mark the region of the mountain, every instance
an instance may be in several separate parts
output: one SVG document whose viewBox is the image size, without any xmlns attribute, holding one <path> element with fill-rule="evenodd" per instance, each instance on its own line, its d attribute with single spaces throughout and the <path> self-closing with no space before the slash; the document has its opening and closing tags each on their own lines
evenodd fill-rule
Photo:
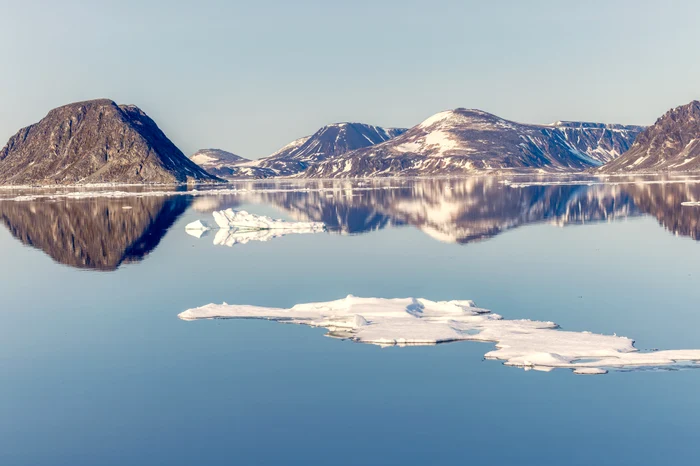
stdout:
<svg viewBox="0 0 700 466">
<path fill-rule="evenodd" d="M 77 268 L 104 271 L 114 271 L 122 264 L 140 261 L 156 248 L 168 230 L 193 201 L 187 196 L 160 197 L 148 196 L 118 199 L 102 198 L 56 202 L 48 200 L 26 201 L 0 201 L 0 223 L 4 224 L 13 236 L 24 244 L 41 250 L 58 263 Z"/>
<path fill-rule="evenodd" d="M 468 109 L 457 109 L 439 113 L 386 142 L 322 159 L 297 176 L 315 178 L 395 176 L 417 176 L 458 175 L 488 172 L 492 173 L 521 171 L 572 172 L 599 166 L 627 150 L 643 127 L 575 122 L 558 122 L 551 125 L 531 125 L 512 122 L 480 110 Z"/>
<path fill-rule="evenodd" d="M 222 166 L 231 165 L 236 165 L 250 160 L 234 154 L 220 149 L 210 148 L 212 149 L 201 149 L 191 156 L 190 159 L 199 166 L 209 170 L 210 169 L 216 169 Z"/>
<path fill-rule="evenodd" d="M 273 170 L 254 166 L 253 161 L 220 149 L 201 149 L 190 157 L 191 160 L 211 174 L 221 178 L 268 178 L 278 174 Z"/>
<path fill-rule="evenodd" d="M 605 165 L 600 169 L 600 173 L 647 173 L 667 171 L 680 172 L 700 171 L 700 101 L 694 101 L 688 104 L 670 110 L 639 135 L 632 147 L 619 158 Z"/>
<path fill-rule="evenodd" d="M 107 98 L 70 104 L 52 110 L 39 122 L 22 129 L 10 139 L 0 152 L 0 184 L 21 185 L 55 185 L 101 183 L 171 183 L 197 181 L 219 181 L 186 157 L 142 110 L 132 105 L 118 105 Z"/>
<path fill-rule="evenodd" d="M 275 174 L 284 176 L 298 173 L 303 171 L 310 166 L 332 157 L 357 149 L 375 145 L 389 140 L 407 131 L 400 128 L 385 128 L 359 123 L 337 123 L 322 127 L 313 135 L 298 139 L 269 156 L 244 165 L 253 169 L 253 167 L 273 170 Z"/>
</svg>

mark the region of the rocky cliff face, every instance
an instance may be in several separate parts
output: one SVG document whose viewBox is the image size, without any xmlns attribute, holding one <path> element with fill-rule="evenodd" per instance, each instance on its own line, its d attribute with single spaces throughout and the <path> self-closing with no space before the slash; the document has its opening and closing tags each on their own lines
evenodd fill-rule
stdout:
<svg viewBox="0 0 700 466">
<path fill-rule="evenodd" d="M 37 123 L 22 129 L 12 137 L 0 152 L 0 184 L 23 185 L 57 185 L 103 183 L 172 183 L 196 181 L 214 181 L 218 180 L 190 160 L 175 146 L 149 117 L 136 106 L 115 104 L 112 100 L 102 99 L 71 104 L 51 110 L 46 117 Z"/>
<path fill-rule="evenodd" d="M 99 198 L 86 200 L 56 201 L 42 200 L 27 202 L 0 201 L 0 222 L 6 226 L 10 233 L 24 244 L 41 250 L 57 262 L 71 267 L 109 271 L 116 270 L 121 264 L 140 261 L 157 246 L 170 227 L 191 203 L 191 198 L 183 196 L 168 197 L 139 197 L 120 199 Z"/>
<path fill-rule="evenodd" d="M 686 105 L 671 109 L 637 137 L 636 141 L 629 150 L 617 159 L 607 164 L 600 169 L 600 173 L 626 173 L 689 172 L 700 170 L 700 101 L 694 101 Z"/>
</svg>

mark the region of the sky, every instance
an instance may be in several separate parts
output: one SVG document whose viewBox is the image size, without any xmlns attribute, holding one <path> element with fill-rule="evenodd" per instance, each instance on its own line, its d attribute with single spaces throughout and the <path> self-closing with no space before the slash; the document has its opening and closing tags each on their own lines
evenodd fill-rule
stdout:
<svg viewBox="0 0 700 466">
<path fill-rule="evenodd" d="M 74 1 L 0 0 L 0 146 L 20 128 L 40 120 L 52 108 L 72 102 L 104 97 L 141 107 L 188 156 L 200 148 L 217 147 L 251 158 L 264 157 L 294 139 L 312 133 L 328 122 L 355 121 L 386 126 L 409 127 L 440 111 L 455 107 L 479 108 L 508 119 L 528 123 L 549 123 L 560 119 L 650 125 L 668 109 L 700 98 L 700 41 L 697 32 L 700 2 L 694 1 L 474 1 L 276 1 Z"/>
</svg>

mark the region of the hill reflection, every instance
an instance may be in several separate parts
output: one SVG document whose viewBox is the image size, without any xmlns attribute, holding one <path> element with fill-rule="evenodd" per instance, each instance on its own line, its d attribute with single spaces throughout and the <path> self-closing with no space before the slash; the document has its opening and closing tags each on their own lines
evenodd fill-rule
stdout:
<svg viewBox="0 0 700 466">
<path fill-rule="evenodd" d="M 82 200 L 58 201 L 0 202 L 0 220 L 16 238 L 24 244 L 41 250 L 59 263 L 73 267 L 106 271 L 116 270 L 121 264 L 140 261 L 156 248 L 167 231 L 191 203 L 191 198 L 184 196 L 168 197 L 138 197 L 119 199 L 98 198 Z"/>
</svg>

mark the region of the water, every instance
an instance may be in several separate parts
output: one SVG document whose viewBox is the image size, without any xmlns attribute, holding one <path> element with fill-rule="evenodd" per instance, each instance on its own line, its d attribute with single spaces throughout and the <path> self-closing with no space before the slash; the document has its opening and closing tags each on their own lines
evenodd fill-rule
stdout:
<svg viewBox="0 0 700 466">
<path fill-rule="evenodd" d="M 212 301 L 286 307 L 297 303 L 337 299 L 345 296 L 422 297 L 436 300 L 469 299 L 508 318 L 551 319 L 565 328 L 634 337 L 640 349 L 699 348 L 700 207 L 680 207 L 682 201 L 700 198 L 697 184 L 564 185 L 511 187 L 494 180 L 386 182 L 380 190 L 329 182 L 305 191 L 258 190 L 220 197 L 190 196 L 0 202 L 1 293 L 0 360 L 0 465 L 234 464 L 431 464 L 634 465 L 696 464 L 694 444 L 700 424 L 700 370 L 612 372 L 603 376 L 577 376 L 564 369 L 544 373 L 508 367 L 482 358 L 492 344 L 465 342 L 426 347 L 382 348 L 323 337 L 325 330 L 254 320 L 180 321 L 177 313 Z M 276 217 L 327 222 L 331 233 L 296 235 L 227 247 L 213 244 L 213 234 L 199 239 L 185 234 L 184 226 L 195 219 L 209 219 L 211 210 L 230 206 Z"/>
</svg>

